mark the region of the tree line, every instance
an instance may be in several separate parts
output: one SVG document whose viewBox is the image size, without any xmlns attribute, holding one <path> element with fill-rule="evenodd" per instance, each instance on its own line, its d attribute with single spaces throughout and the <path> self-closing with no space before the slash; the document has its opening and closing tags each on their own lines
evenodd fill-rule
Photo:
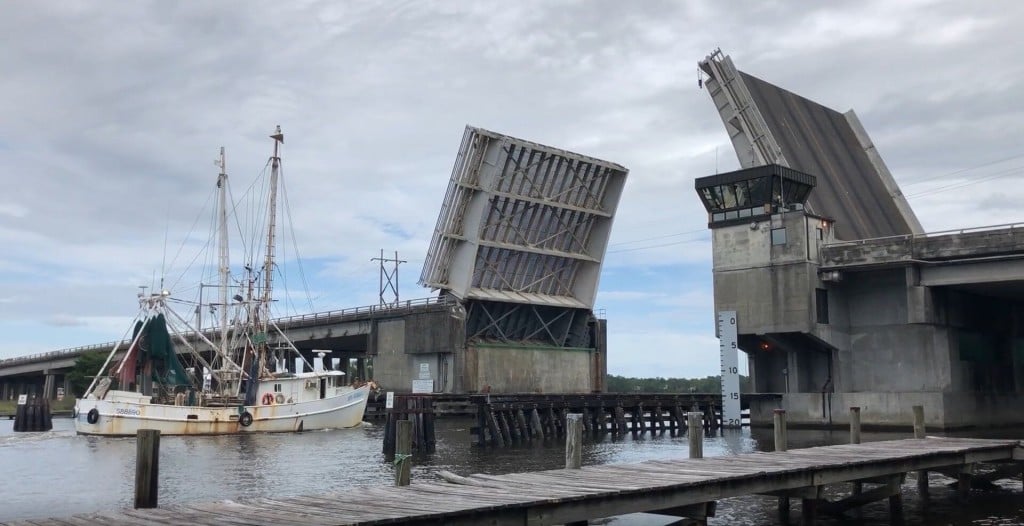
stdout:
<svg viewBox="0 0 1024 526">
<path fill-rule="evenodd" d="M 721 393 L 721 379 L 718 375 L 701 378 L 665 378 L 661 377 L 645 378 L 627 377 L 609 374 L 606 378 L 606 391 L 616 393 L 630 393 L 634 392 L 651 393 Z M 740 392 L 750 392 L 749 377 L 740 375 Z"/>
</svg>

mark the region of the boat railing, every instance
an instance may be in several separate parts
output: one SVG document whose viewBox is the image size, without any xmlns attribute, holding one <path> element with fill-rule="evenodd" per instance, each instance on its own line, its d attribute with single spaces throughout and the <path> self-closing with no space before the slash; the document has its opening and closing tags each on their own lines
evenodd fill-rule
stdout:
<svg viewBox="0 0 1024 526">
<path fill-rule="evenodd" d="M 422 298 L 382 304 L 355 307 L 316 313 L 289 316 L 275 319 L 274 322 L 283 329 L 292 326 L 299 326 L 311 323 L 326 323 L 351 318 L 401 312 L 407 310 L 433 306 L 443 306 L 453 304 L 454 300 L 447 296 Z M 112 349 L 118 342 L 112 341 L 104 343 L 88 345 L 20 356 L 11 358 L 0 359 L 0 367 L 10 366 L 75 356 L 91 351 Z M 194 336 L 194 333 L 184 333 L 185 337 Z M 127 345 L 131 342 L 124 341 L 122 345 Z"/>
</svg>

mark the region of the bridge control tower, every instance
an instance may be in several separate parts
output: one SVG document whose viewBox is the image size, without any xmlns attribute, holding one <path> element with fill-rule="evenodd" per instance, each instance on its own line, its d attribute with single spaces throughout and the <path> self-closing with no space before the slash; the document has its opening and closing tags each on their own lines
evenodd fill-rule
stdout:
<svg viewBox="0 0 1024 526">
<path fill-rule="evenodd" d="M 926 234 L 853 111 L 843 114 L 735 69 L 730 58 L 717 51 L 699 63 L 706 85 L 744 169 L 695 179 L 695 189 L 707 213 L 712 236 L 715 311 L 736 311 L 738 346 L 747 353 L 755 392 L 780 394 L 789 422 L 800 425 L 846 425 L 849 406 L 859 406 L 864 424 L 904 426 L 911 421 L 912 405 L 924 405 L 928 427 L 946 428 L 1024 424 L 1024 302 L 1024 225 L 1009 225 Z M 752 403 L 752 423 L 769 426 L 777 401 L 762 399 Z"/>
</svg>

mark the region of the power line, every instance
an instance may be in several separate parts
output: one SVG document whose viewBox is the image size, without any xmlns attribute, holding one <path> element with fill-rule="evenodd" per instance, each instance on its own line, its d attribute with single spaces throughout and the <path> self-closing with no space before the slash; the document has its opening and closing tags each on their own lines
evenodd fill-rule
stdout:
<svg viewBox="0 0 1024 526">
<path fill-rule="evenodd" d="M 906 195 L 907 199 L 929 195 L 946 191 L 965 187 L 1020 173 L 1024 172 L 1024 168 L 1020 167 L 1015 167 L 986 177 L 970 181 L 956 183 L 912 194 Z"/>
<path fill-rule="evenodd" d="M 1024 153 L 1001 159 L 988 162 L 970 167 L 964 168 L 938 176 L 925 175 L 905 180 L 903 184 L 909 185 L 922 183 L 937 179 L 949 177 L 980 168 L 1002 163 L 1007 161 L 1024 158 Z"/>
<path fill-rule="evenodd" d="M 647 241 L 666 238 L 699 233 L 706 231 L 706 228 L 696 230 L 667 234 L 621 242 L 614 243 L 609 245 L 611 247 L 632 244 Z"/>
<path fill-rule="evenodd" d="M 698 242 L 707 241 L 707 238 L 697 238 L 661 244 L 655 245 L 607 251 L 608 254 L 628 252 L 651 249 Z"/>
</svg>

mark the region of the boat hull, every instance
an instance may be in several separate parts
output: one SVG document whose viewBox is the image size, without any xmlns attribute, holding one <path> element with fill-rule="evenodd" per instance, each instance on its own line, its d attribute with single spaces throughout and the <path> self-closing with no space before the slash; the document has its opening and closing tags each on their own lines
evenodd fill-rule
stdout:
<svg viewBox="0 0 1024 526">
<path fill-rule="evenodd" d="M 164 435 L 216 435 L 254 433 L 293 432 L 307 430 L 348 428 L 356 426 L 362 421 L 370 388 L 364 386 L 332 397 L 303 402 L 235 407 L 198 407 L 140 403 L 125 401 L 80 399 L 76 401 L 74 416 L 76 432 L 83 435 L 132 436 L 140 429 L 157 429 Z"/>
</svg>

